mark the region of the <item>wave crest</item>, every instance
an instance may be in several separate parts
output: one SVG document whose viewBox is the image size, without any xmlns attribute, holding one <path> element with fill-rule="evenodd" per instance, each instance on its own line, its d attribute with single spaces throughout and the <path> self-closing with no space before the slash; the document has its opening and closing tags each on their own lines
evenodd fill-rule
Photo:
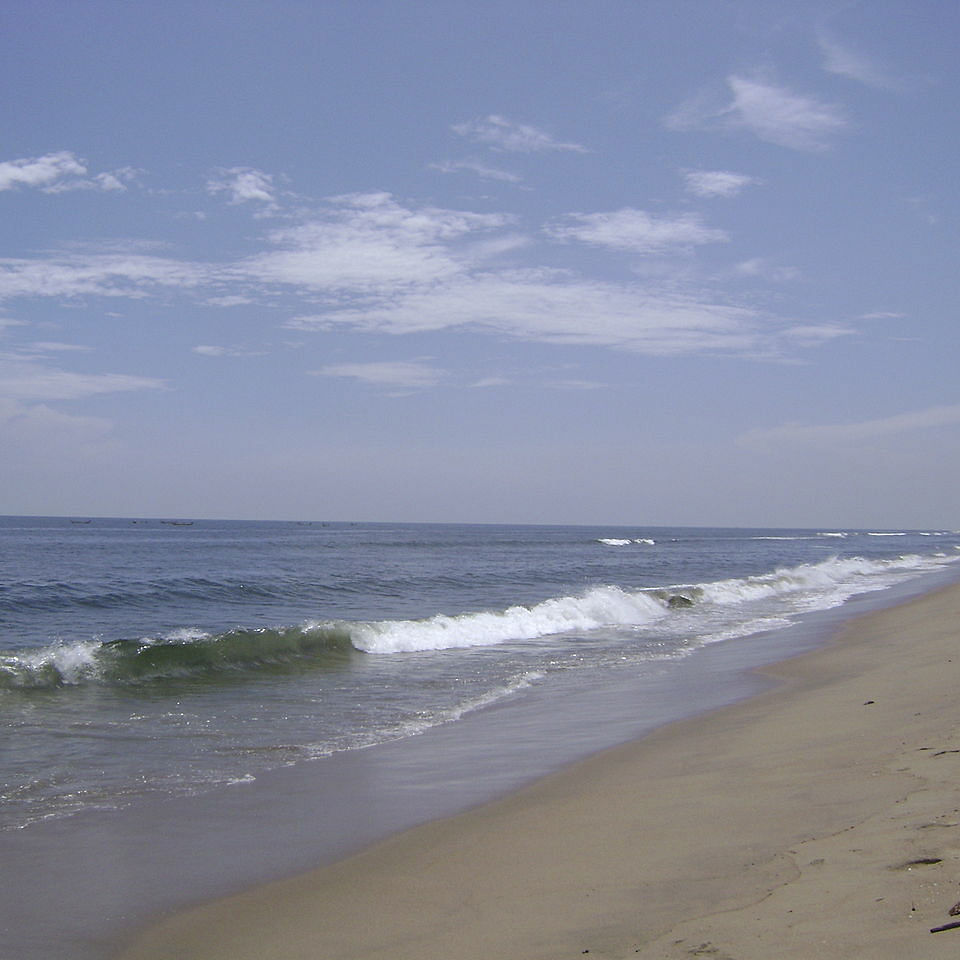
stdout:
<svg viewBox="0 0 960 960">
<path fill-rule="evenodd" d="M 369 653 L 398 653 L 492 645 L 512 641 L 530 640 L 573 631 L 589 631 L 605 626 L 640 626 L 667 614 L 666 605 L 651 593 L 626 591 L 615 586 L 593 588 L 581 597 L 566 596 L 547 600 L 531 606 L 513 606 L 501 611 L 470 613 L 455 616 L 439 615 L 423 620 L 381 621 L 358 625 L 353 629 L 353 643 L 359 649 Z"/>
<path fill-rule="evenodd" d="M 104 642 L 94 640 L 52 645 L 32 652 L 0 655 L 0 689 L 46 689 L 95 683 L 122 685 L 168 680 L 181 680 L 289 667 L 306 662 L 334 664 L 352 653 L 349 632 L 335 623 L 280 629 L 239 629 L 213 635 L 198 630 L 182 629 L 160 638 L 122 639 Z"/>
</svg>

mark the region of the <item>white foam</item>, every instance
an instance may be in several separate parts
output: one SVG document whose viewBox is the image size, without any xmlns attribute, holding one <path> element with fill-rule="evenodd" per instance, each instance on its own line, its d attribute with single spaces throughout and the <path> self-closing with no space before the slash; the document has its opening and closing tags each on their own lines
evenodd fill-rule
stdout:
<svg viewBox="0 0 960 960">
<path fill-rule="evenodd" d="M 609 546 L 628 546 L 633 544 L 642 545 L 655 545 L 655 540 L 648 538 L 599 538 L 596 542 Z"/>
<path fill-rule="evenodd" d="M 696 600 L 691 611 L 696 617 L 701 603 L 727 608 L 769 600 L 775 606 L 757 615 L 778 617 L 836 606 L 855 594 L 881 590 L 911 576 L 959 559 L 909 555 L 880 561 L 861 557 L 833 558 L 822 562 L 777 569 L 767 574 L 700 584 L 679 585 L 656 591 L 628 591 L 612 585 L 594 588 L 580 596 L 562 596 L 528 606 L 513 606 L 503 610 L 436 616 L 420 620 L 391 620 L 339 625 L 349 631 L 354 647 L 371 654 L 391 654 L 490 646 L 507 642 L 529 641 L 567 633 L 582 633 L 605 627 L 645 627 L 675 612 L 669 605 L 674 592 Z"/>
<path fill-rule="evenodd" d="M 798 541 L 815 539 L 815 537 L 809 536 L 779 536 L 772 535 L 768 536 L 759 536 L 751 537 L 750 540 L 761 541 Z M 826 536 L 826 534 L 818 534 L 818 536 Z"/>
<path fill-rule="evenodd" d="M 767 631 L 777 630 L 791 625 L 793 621 L 783 617 L 761 617 L 743 621 L 709 632 L 700 639 L 699 644 L 704 645 L 747 636 Z"/>
<path fill-rule="evenodd" d="M 207 639 L 212 635 L 207 632 L 195 627 L 182 627 L 174 630 L 164 635 L 162 639 L 171 642 L 193 642 Z"/>
<path fill-rule="evenodd" d="M 87 677 L 99 670 L 95 655 L 101 646 L 99 640 L 92 640 L 50 645 L 32 652 L 20 654 L 14 657 L 3 657 L 0 661 L 13 675 L 19 677 L 25 685 L 30 685 L 34 679 L 42 681 L 45 674 L 55 671 L 58 682 L 69 685 L 79 684 Z"/>
<path fill-rule="evenodd" d="M 791 568 L 779 568 L 769 574 L 739 579 L 726 580 L 703 585 L 700 589 L 703 598 L 713 603 L 730 605 L 782 596 L 792 595 L 798 606 L 807 609 L 824 609 L 837 605 L 856 593 L 880 590 L 914 573 L 936 568 L 942 565 L 937 558 L 910 555 L 888 560 L 873 560 L 860 557 L 834 558 L 815 564 L 804 564 Z"/>
<path fill-rule="evenodd" d="M 512 696 L 525 689 L 529 688 L 546 676 L 541 671 L 528 671 L 508 682 L 474 698 L 469 700 L 446 712 L 442 719 L 443 723 L 457 720 L 466 714 L 490 705 L 506 697 Z"/>
<path fill-rule="evenodd" d="M 614 586 L 593 588 L 583 595 L 553 598 L 531 606 L 514 606 L 501 611 L 467 613 L 455 616 L 438 615 L 422 620 L 393 620 L 356 624 L 350 629 L 353 646 L 368 653 L 392 653 L 450 649 L 492 645 L 506 642 L 531 640 L 572 631 L 587 631 L 606 626 L 642 625 L 666 615 L 667 607 L 653 596 L 639 591 L 631 593 Z"/>
</svg>

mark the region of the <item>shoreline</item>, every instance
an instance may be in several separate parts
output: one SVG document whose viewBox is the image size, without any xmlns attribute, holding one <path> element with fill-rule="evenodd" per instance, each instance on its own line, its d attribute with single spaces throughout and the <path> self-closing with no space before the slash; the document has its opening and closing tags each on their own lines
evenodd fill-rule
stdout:
<svg viewBox="0 0 960 960">
<path fill-rule="evenodd" d="M 954 584 L 848 621 L 815 651 L 755 669 L 778 685 L 738 703 L 660 728 L 644 738 L 602 751 L 489 804 L 407 830 L 337 863 L 177 914 L 149 930 L 121 956 L 126 960 L 313 957 L 484 960 L 573 956 L 682 958 L 699 955 L 736 958 L 826 955 L 881 957 L 956 955 L 960 931 L 930 936 L 929 928 L 949 921 L 948 911 L 960 898 L 960 792 L 952 786 L 960 769 L 960 736 L 955 709 L 960 653 L 956 648 L 960 585 Z"/>
</svg>

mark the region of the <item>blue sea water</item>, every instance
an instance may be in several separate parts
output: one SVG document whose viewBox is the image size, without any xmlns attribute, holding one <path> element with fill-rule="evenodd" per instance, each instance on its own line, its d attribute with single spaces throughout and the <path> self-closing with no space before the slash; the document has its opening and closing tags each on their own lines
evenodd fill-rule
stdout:
<svg viewBox="0 0 960 960">
<path fill-rule="evenodd" d="M 784 627 L 860 595 L 935 574 L 960 560 L 960 535 L 952 531 L 695 529 L 691 528 L 308 523 L 41 518 L 0 518 L 0 831 L 25 830 L 82 812 L 115 810 L 158 798 L 227 790 L 279 768 L 415 736 L 499 703 L 584 686 L 594 691 L 642 677 L 663 676 L 704 646 Z"/>
</svg>

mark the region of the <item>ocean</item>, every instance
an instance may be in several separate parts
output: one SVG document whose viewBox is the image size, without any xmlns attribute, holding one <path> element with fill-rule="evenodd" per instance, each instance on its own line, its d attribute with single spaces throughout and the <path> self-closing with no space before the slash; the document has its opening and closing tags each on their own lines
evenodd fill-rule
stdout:
<svg viewBox="0 0 960 960">
<path fill-rule="evenodd" d="M 109 825 L 167 809 L 180 798 L 204 798 L 224 809 L 283 769 L 317 772 L 348 769 L 330 762 L 392 745 L 392 756 L 414 756 L 404 745 L 428 742 L 440 767 L 447 745 L 478 735 L 475 718 L 493 718 L 507 734 L 490 741 L 492 771 L 506 739 L 523 737 L 523 709 L 552 710 L 550 724 L 531 727 L 529 753 L 555 765 L 636 734 L 629 724 L 641 714 L 647 726 L 697 711 L 709 678 L 684 688 L 678 681 L 709 652 L 744 640 L 772 646 L 786 630 L 862 597 L 929 582 L 959 568 L 960 532 L 943 530 L 765 530 L 688 528 L 284 522 L 6 517 L 0 521 L 0 844 L 8 863 L 33 864 L 35 890 L 51 889 L 40 872 L 45 850 L 82 830 L 108 832 Z M 102 933 L 91 928 L 83 948 L 65 932 L 19 940 L 17 956 L 96 957 Z M 504 788 L 541 770 L 523 760 L 505 760 Z M 351 785 L 351 803 L 362 804 L 367 782 Z M 116 907 L 117 917 L 132 924 L 136 908 Z M 59 864 L 60 883 L 82 868 Z M 470 796 L 469 769 L 457 776 Z"/>
<path fill-rule="evenodd" d="M 0 765 L 0 829 L 17 829 L 41 819 L 130 804 L 146 794 L 194 793 L 244 781 L 265 770 L 416 734 L 573 673 L 586 681 L 680 661 L 701 646 L 787 625 L 798 618 L 960 560 L 960 535 L 943 531 L 824 531 L 183 521 L 0 519 L 0 720 L 5 747 Z"/>
</svg>

